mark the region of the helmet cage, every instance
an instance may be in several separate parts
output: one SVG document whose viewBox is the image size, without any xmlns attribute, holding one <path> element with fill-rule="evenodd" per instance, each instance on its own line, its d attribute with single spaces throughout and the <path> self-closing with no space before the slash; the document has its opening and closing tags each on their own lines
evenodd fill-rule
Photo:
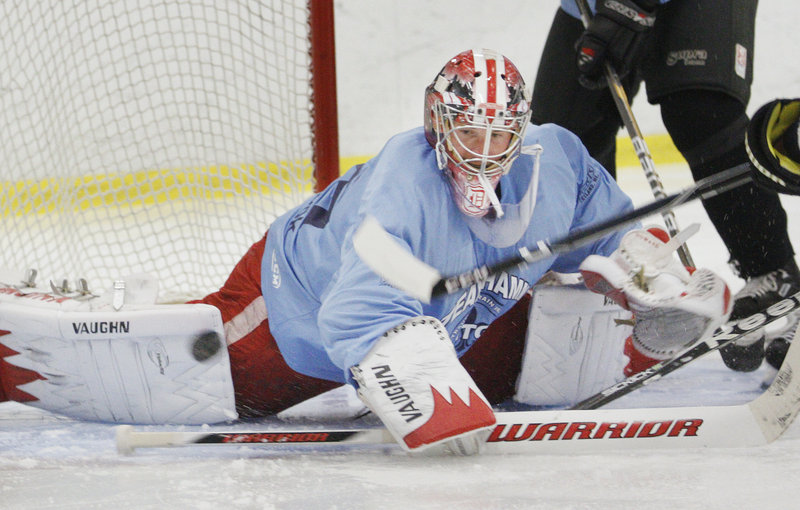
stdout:
<svg viewBox="0 0 800 510">
<path fill-rule="evenodd" d="M 490 105 L 468 106 L 438 102 L 433 105 L 432 112 L 435 124 L 437 161 L 440 168 L 450 167 L 472 176 L 484 175 L 487 179 L 508 173 L 513 163 L 520 154 L 525 131 L 530 117 L 530 111 L 514 112 L 505 109 L 499 105 Z M 474 129 L 485 131 L 485 142 L 481 152 L 477 152 L 464 144 L 459 132 Z M 510 137 L 508 147 L 500 153 L 490 155 L 489 148 L 494 133 L 508 133 Z"/>
</svg>

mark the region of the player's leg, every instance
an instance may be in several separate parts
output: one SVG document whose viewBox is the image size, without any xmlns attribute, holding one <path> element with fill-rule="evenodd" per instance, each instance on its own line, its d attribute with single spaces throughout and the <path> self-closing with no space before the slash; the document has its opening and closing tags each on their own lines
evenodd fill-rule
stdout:
<svg viewBox="0 0 800 510">
<path fill-rule="evenodd" d="M 5 360 L 5 358 L 18 354 L 2 344 L 2 337 L 11 333 L 10 332 L 0 330 L 0 402 L 8 401 L 27 402 L 36 400 L 35 397 L 19 389 L 19 387 L 32 382 L 38 379 L 42 379 L 42 376 L 36 372 L 15 366 Z"/>
<path fill-rule="evenodd" d="M 462 364 L 490 402 L 494 405 L 513 400 L 524 404 L 542 406 L 568 406 L 624 378 L 624 368 L 628 360 L 623 351 L 626 337 L 631 334 L 630 314 L 611 301 L 586 289 L 583 284 L 571 285 L 535 285 L 532 295 L 527 295 L 508 312 L 493 322 L 461 359 Z"/>
<path fill-rule="evenodd" d="M 254 244 L 237 264 L 222 288 L 199 301 L 217 307 L 221 312 L 231 365 L 231 371 L 236 399 L 236 409 L 242 419 L 271 415 L 340 385 L 340 383 L 314 378 L 297 373 L 286 364 L 269 329 L 267 313 L 260 287 L 261 265 L 265 238 Z"/>
<path fill-rule="evenodd" d="M 488 326 L 474 344 L 459 360 L 492 405 L 504 402 L 514 395 L 516 382 L 519 375 L 528 321 L 529 295 L 525 295 L 515 306 Z"/>
<path fill-rule="evenodd" d="M 625 351 L 626 340 L 631 334 L 631 313 L 604 296 L 591 292 L 582 283 L 569 285 L 538 285 L 534 287 L 522 362 L 514 397 L 515 402 L 529 405 L 563 407 L 572 405 L 624 379 L 626 366 L 630 362 Z"/>
<path fill-rule="evenodd" d="M 114 307 L 114 292 L 91 298 L 61 296 L 48 289 L 22 288 L 6 283 L 0 285 L 0 362 L 0 396 L 80 419 L 135 423 L 210 423 L 236 418 L 235 408 L 243 418 L 270 415 L 339 385 L 299 374 L 288 368 L 271 336 L 259 284 L 263 238 L 241 259 L 222 288 L 202 300 L 184 305 L 154 305 L 155 293 L 149 292 L 137 300 L 135 289 L 152 287 L 148 280 L 128 280 L 126 293 L 120 297 L 121 308 Z"/>
<path fill-rule="evenodd" d="M 532 107 L 532 120 L 533 124 L 556 123 L 578 135 L 591 154 L 614 176 L 615 172 L 616 136 L 623 123 L 608 88 L 593 91 L 583 87 L 578 81 L 579 73 L 575 63 L 576 55 L 575 44 L 584 29 L 581 22 L 558 9 L 550 29 L 541 57 L 533 90 Z M 637 87 L 636 73 L 631 73 L 624 84 L 629 97 L 634 97 Z"/>
<path fill-rule="evenodd" d="M 748 161 L 744 145 L 744 137 L 748 122 L 745 110 L 749 98 L 753 69 L 753 47 L 756 0 L 696 0 L 689 2 L 673 2 L 664 6 L 654 30 L 660 58 L 649 60 L 644 69 L 649 101 L 660 104 L 664 123 L 675 144 L 687 161 L 696 180 Z M 800 289 L 800 276 L 788 236 L 786 215 L 777 194 L 752 185 L 746 185 L 702 202 L 706 211 L 730 253 L 731 261 L 746 282 L 745 288 L 737 294 L 731 319 L 745 317 Z M 725 363 L 733 369 L 747 371 L 757 369 L 764 356 L 764 336 L 760 334 L 720 350 Z"/>
</svg>

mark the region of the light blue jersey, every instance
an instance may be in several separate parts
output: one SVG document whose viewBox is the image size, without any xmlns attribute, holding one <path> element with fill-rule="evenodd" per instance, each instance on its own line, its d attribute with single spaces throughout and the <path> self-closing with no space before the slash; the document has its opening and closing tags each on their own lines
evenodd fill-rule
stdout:
<svg viewBox="0 0 800 510">
<path fill-rule="evenodd" d="M 524 145 L 540 144 L 544 149 L 541 155 L 538 187 L 532 219 L 517 243 L 501 248 L 488 245 L 475 236 L 452 199 L 447 179 L 437 166 L 434 153 L 420 128 L 394 136 L 376 157 L 353 169 L 302 205 L 277 219 L 269 229 L 262 266 L 262 291 L 266 301 L 271 331 L 289 367 L 306 375 L 342 382 L 347 380 L 347 369 L 361 360 L 383 332 L 409 319 L 425 314 L 442 320 L 459 355 L 465 353 L 490 323 L 513 306 L 546 271 L 575 272 L 585 257 L 593 253 L 608 255 L 618 246 L 620 232 L 567 254 L 492 276 L 488 281 L 452 295 L 434 298 L 430 304 L 423 304 L 382 281 L 356 255 L 351 240 L 352 233 L 366 215 L 373 216 L 414 255 L 447 276 L 487 264 L 493 264 L 518 254 L 519 248 L 535 246 L 537 241 L 556 238 L 632 209 L 631 201 L 570 132 L 554 125 L 530 126 Z M 503 203 L 517 203 L 531 180 L 535 157 L 524 153 L 514 163 L 510 172 L 502 178 L 497 190 Z"/>
</svg>

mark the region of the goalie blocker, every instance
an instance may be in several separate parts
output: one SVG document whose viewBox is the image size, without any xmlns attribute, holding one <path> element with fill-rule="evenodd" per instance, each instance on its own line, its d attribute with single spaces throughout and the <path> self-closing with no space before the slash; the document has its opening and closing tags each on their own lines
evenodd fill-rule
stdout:
<svg viewBox="0 0 800 510">
<path fill-rule="evenodd" d="M 218 309 L 206 304 L 155 305 L 154 281 L 146 277 L 133 277 L 115 283 L 114 290 L 101 297 L 76 293 L 67 294 L 23 285 L 0 284 L 0 395 L 29 405 L 77 419 L 108 422 L 150 424 L 198 424 L 228 421 L 237 418 L 227 349 L 223 345 L 223 325 Z"/>
</svg>

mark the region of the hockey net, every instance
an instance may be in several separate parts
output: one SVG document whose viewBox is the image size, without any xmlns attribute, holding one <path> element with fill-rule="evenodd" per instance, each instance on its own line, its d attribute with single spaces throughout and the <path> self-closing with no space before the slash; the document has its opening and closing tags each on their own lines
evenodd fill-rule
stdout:
<svg viewBox="0 0 800 510">
<path fill-rule="evenodd" d="M 158 275 L 162 301 L 198 297 L 218 288 L 246 249 L 263 235 L 271 220 L 338 176 L 332 0 L 273 0 L 218 0 L 32 1 L 13 0 L 0 3 L 0 267 L 24 273 L 34 267 L 45 280 L 86 278 L 91 287 L 106 287 L 125 274 L 146 272 Z"/>
</svg>

